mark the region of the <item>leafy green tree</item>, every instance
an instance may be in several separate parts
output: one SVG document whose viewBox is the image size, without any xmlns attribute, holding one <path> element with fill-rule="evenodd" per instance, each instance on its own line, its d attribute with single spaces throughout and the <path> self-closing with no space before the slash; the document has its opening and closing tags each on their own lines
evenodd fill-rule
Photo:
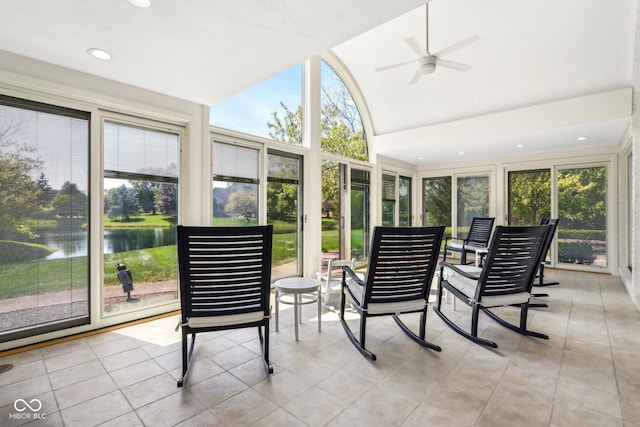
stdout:
<svg viewBox="0 0 640 427">
<path fill-rule="evenodd" d="M 31 229 L 22 223 L 21 219 L 40 209 L 40 204 L 39 200 L 40 190 L 32 177 L 41 164 L 32 153 L 36 150 L 26 145 L 21 144 L 14 138 L 21 128 L 20 122 L 8 121 L 0 130 L 0 239 L 11 239 L 21 237 L 35 237 Z"/>
<path fill-rule="evenodd" d="M 296 215 L 297 210 L 298 190 L 297 185 L 277 182 L 272 182 L 268 184 L 267 199 L 267 211 L 270 218 L 284 220 Z"/>
<path fill-rule="evenodd" d="M 149 181 L 135 181 L 129 181 L 133 189 L 133 193 L 139 207 L 146 213 L 151 212 L 154 216 L 156 213 L 156 202 L 155 204 L 156 193 L 154 190 L 159 184 Z"/>
<path fill-rule="evenodd" d="M 79 218 L 83 218 L 87 216 L 88 210 L 88 198 L 86 194 L 79 190 L 76 184 L 66 181 L 51 202 L 55 212 L 59 216 L 63 218 L 70 218 L 74 217 Z"/>
<path fill-rule="evenodd" d="M 558 191 L 558 216 L 562 219 L 561 226 L 566 229 L 583 229 L 602 230 L 606 228 L 606 167 L 590 167 L 586 168 L 564 169 L 559 172 L 557 181 Z"/>
<path fill-rule="evenodd" d="M 123 184 L 112 192 L 111 192 L 107 214 L 112 221 L 117 219 L 128 220 L 130 219 L 130 215 L 134 214 L 138 208 L 133 190 L 125 185 Z"/>
<path fill-rule="evenodd" d="M 362 127 L 358 129 L 357 124 L 340 110 L 335 102 L 324 103 L 322 111 L 322 118 L 321 151 L 359 160 L 367 160 L 368 156 L 367 145 Z M 268 124 L 270 137 L 277 140 L 295 145 L 302 145 L 302 111 L 300 106 L 293 112 L 285 104 L 279 103 L 285 112 L 284 117 L 280 117 L 277 112 L 272 112 L 272 120 Z M 326 167 L 322 166 L 322 202 L 323 210 L 328 217 L 336 213 L 328 210 L 336 206 L 339 199 L 338 180 L 339 171 L 338 167 Z"/>
<path fill-rule="evenodd" d="M 426 178 L 424 184 L 424 196 L 425 224 L 438 225 L 443 225 L 447 227 L 451 227 L 452 223 L 451 213 L 452 209 L 452 202 L 451 198 L 452 182 L 451 177 L 438 177 L 434 178 Z"/>
<path fill-rule="evenodd" d="M 172 214 L 176 214 L 177 210 L 178 197 L 177 190 L 177 184 L 169 183 L 160 183 L 157 188 L 154 188 L 156 204 L 156 209 L 161 213 L 167 215 Z"/>
<path fill-rule="evenodd" d="M 52 188 L 49 184 L 48 179 L 42 172 L 37 179 L 36 183 L 40 191 L 38 197 L 38 199 L 42 207 L 47 206 L 52 200 L 54 196 L 55 198 L 55 193 Z"/>
<path fill-rule="evenodd" d="M 551 200 L 551 187 L 550 173 L 547 169 L 543 171 L 528 171 L 511 173 L 509 177 L 509 193 L 510 197 L 509 204 L 509 220 L 511 225 L 535 225 L 540 223 L 541 218 L 550 216 Z"/>
</svg>

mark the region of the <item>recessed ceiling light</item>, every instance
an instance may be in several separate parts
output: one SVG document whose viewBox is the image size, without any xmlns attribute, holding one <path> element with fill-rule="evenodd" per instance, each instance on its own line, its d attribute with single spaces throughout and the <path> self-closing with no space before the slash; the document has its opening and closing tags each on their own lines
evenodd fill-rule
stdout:
<svg viewBox="0 0 640 427">
<path fill-rule="evenodd" d="M 129 0 L 130 3 L 138 7 L 145 8 L 149 7 L 151 4 L 151 0 Z"/>
<path fill-rule="evenodd" d="M 420 157 L 419 155 L 418 160 L 422 160 L 425 158 L 421 156 Z"/>
<path fill-rule="evenodd" d="M 465 155 L 465 152 L 464 151 L 460 151 L 459 153 L 458 151 L 458 155 Z"/>
<path fill-rule="evenodd" d="M 577 140 L 580 141 L 584 141 L 589 139 L 589 137 L 585 136 L 581 136 L 583 137 L 578 137 Z"/>
<path fill-rule="evenodd" d="M 94 57 L 103 60 L 110 60 L 112 57 L 110 53 L 104 50 L 97 48 L 91 48 L 87 50 L 88 53 Z"/>
<path fill-rule="evenodd" d="M 524 146 L 524 144 L 519 144 L 515 145 L 515 148 L 523 148 Z"/>
</svg>

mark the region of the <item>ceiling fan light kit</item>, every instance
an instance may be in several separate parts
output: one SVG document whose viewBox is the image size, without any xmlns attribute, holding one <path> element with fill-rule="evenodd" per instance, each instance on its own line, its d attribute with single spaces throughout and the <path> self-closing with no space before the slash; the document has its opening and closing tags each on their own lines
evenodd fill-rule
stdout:
<svg viewBox="0 0 640 427">
<path fill-rule="evenodd" d="M 465 47 L 480 39 L 480 37 L 476 35 L 467 38 L 445 48 L 434 54 L 429 53 L 429 21 L 428 2 L 425 6 L 426 12 L 426 31 L 425 46 L 424 48 L 415 37 L 407 37 L 404 41 L 417 56 L 417 60 L 408 61 L 376 68 L 378 72 L 400 67 L 409 64 L 418 64 L 417 70 L 410 81 L 410 85 L 418 82 L 421 76 L 431 74 L 435 72 L 437 67 L 443 67 L 463 71 L 470 69 L 471 65 L 443 59 L 440 57 L 448 54 Z"/>
</svg>

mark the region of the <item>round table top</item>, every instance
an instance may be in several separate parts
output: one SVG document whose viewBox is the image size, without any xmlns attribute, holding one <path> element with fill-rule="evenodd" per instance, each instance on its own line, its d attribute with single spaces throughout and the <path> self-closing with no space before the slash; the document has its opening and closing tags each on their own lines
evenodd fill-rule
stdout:
<svg viewBox="0 0 640 427">
<path fill-rule="evenodd" d="M 315 292 L 319 289 L 320 281 L 311 278 L 297 277 L 292 277 L 288 278 L 280 279 L 275 282 L 276 288 L 281 291 L 285 293 L 304 293 Z"/>
</svg>

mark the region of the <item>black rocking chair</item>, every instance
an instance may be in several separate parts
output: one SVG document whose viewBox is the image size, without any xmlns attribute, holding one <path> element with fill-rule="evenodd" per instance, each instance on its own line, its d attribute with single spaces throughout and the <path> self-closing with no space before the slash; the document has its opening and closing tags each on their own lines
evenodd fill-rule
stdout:
<svg viewBox="0 0 640 427">
<path fill-rule="evenodd" d="M 480 249 L 485 249 L 488 245 L 495 218 L 491 217 L 473 217 L 467 238 L 449 237 L 445 238 L 443 261 L 447 259 L 447 252 L 459 252 L 461 255 L 460 264 L 467 264 L 467 253 L 473 253 Z"/>
<path fill-rule="evenodd" d="M 178 381 L 178 387 L 182 387 L 186 380 L 192 362 L 196 333 L 239 328 L 257 327 L 267 373 L 273 373 L 273 368 L 269 361 L 269 339 L 270 293 L 272 242 L 272 225 L 266 226 L 234 227 L 209 227 L 177 226 L 181 307 L 181 320 L 178 326 L 182 328 L 182 374 Z M 191 334 L 191 342 L 188 349 L 188 338 Z"/>
<path fill-rule="evenodd" d="M 373 234 L 371 251 L 366 275 L 363 281 L 349 266 L 343 266 L 342 293 L 340 308 L 340 320 L 350 340 L 361 353 L 372 360 L 376 360 L 375 354 L 365 348 L 366 322 L 367 317 L 391 315 L 402 330 L 412 339 L 421 345 L 437 351 L 441 350 L 439 346 L 425 341 L 426 319 L 429 293 L 439 254 L 444 228 L 440 227 L 376 227 Z M 358 340 L 349 327 L 344 316 L 347 292 L 353 301 L 353 308 L 360 314 L 360 337 Z M 418 335 L 410 330 L 398 317 L 401 313 L 421 313 L 419 331 Z"/>
<path fill-rule="evenodd" d="M 539 338 L 548 339 L 547 335 L 531 331 L 526 328 L 527 317 L 532 284 L 542 256 L 542 252 L 549 230 L 548 226 L 512 227 L 496 226 L 483 268 L 461 266 L 442 261 L 437 291 L 437 301 L 434 309 L 441 319 L 456 332 L 476 343 L 497 348 L 497 343 L 478 337 L 478 320 L 480 309 L 501 325 L 522 334 Z M 447 317 L 441 310 L 443 288 L 472 308 L 471 331 L 467 332 Z M 520 325 L 516 326 L 497 316 L 488 308 L 514 305 L 520 307 Z"/>
</svg>

